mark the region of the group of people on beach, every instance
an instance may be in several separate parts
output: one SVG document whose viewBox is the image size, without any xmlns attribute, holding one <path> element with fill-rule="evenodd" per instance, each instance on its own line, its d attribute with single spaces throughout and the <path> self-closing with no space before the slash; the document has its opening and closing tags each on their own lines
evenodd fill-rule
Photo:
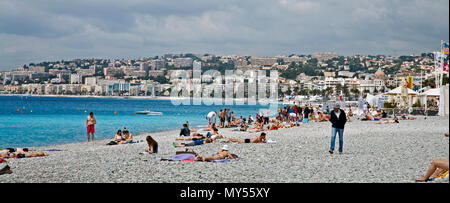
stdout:
<svg viewBox="0 0 450 203">
<path fill-rule="evenodd" d="M 133 135 L 124 127 L 123 131 L 119 129 L 114 137 L 114 139 L 109 143 L 106 145 L 115 145 L 131 143 L 133 142 Z"/>
<path fill-rule="evenodd" d="M 197 130 L 191 130 L 189 127 L 189 122 L 184 123 L 179 135 L 180 137 L 174 141 L 190 141 L 181 143 L 173 142 L 173 146 L 176 148 L 189 147 L 202 145 L 219 141 L 219 140 L 224 139 L 223 143 L 266 143 L 266 133 L 262 133 L 258 136 L 252 139 L 246 139 L 240 140 L 228 138 L 228 139 L 219 133 L 219 130 L 216 125 L 215 118 L 216 112 L 213 111 L 207 114 L 208 128 L 201 129 Z M 249 123 L 248 121 L 253 122 L 251 115 L 249 120 L 234 117 L 234 113 L 229 110 L 231 109 L 227 109 L 219 111 L 219 126 L 223 128 L 235 126 L 241 122 L 242 127 L 248 127 Z M 235 159 L 239 157 L 235 154 L 231 154 L 228 149 L 227 144 L 221 149 L 216 154 L 208 156 L 200 156 L 196 154 L 195 160 L 200 161 L 208 161 L 224 159 Z M 262 117 L 257 119 L 256 124 L 258 121 L 258 119 L 262 119 Z"/>
<path fill-rule="evenodd" d="M 216 118 L 217 114 L 214 110 L 207 115 L 208 123 L 208 128 L 197 130 L 191 130 L 189 127 L 189 122 L 184 123 L 179 135 L 176 141 L 183 141 L 183 143 L 178 144 L 174 141 L 173 146 L 178 148 L 203 145 L 225 139 L 224 143 L 267 143 L 266 131 L 293 127 L 300 122 L 305 119 L 318 122 L 329 121 L 332 125 L 332 130 L 329 154 L 333 154 L 335 149 L 336 136 L 339 135 L 339 154 L 343 154 L 343 138 L 345 125 L 353 115 L 352 110 L 346 111 L 340 108 L 340 104 L 335 104 L 331 111 L 327 105 L 325 111 L 321 111 L 321 106 L 315 109 L 311 106 L 306 106 L 302 107 L 295 105 L 291 105 L 283 108 L 279 108 L 278 115 L 275 119 L 269 119 L 269 112 L 265 115 L 257 113 L 255 121 L 250 115 L 248 119 L 240 117 L 236 118 L 233 112 L 229 108 L 219 111 L 219 127 L 216 126 Z M 27 148 L 9 148 L 5 149 L 0 149 L 0 164 L 6 164 L 0 171 L 0 175 L 13 173 L 11 168 L 7 165 L 7 159 L 14 158 L 26 158 L 48 156 L 45 152 L 32 151 Z M 399 120 L 414 120 L 415 117 L 403 115 L 399 116 L 393 115 L 392 120 L 389 120 L 389 114 L 383 110 L 375 109 L 370 109 L 359 119 L 363 121 L 367 120 L 380 121 L 375 124 L 384 124 L 399 123 Z M 429 168 L 424 176 L 414 179 L 418 182 L 425 182 L 433 180 L 449 170 L 449 160 L 433 160 Z M 263 132 L 259 135 L 251 139 L 235 139 L 227 138 L 219 133 L 219 128 L 231 128 L 236 126 L 240 131 L 255 132 Z M 195 161 L 210 161 L 226 159 L 238 159 L 238 155 L 229 152 L 228 145 L 224 145 L 219 151 L 214 154 L 207 156 L 201 156 L 195 153 Z M 108 144 L 115 145 L 129 143 L 133 141 L 133 135 L 125 128 L 117 131 L 113 141 Z M 92 112 L 91 112 L 86 121 L 88 136 L 88 143 L 90 140 L 90 134 L 93 142 L 94 138 L 96 120 Z M 146 139 L 149 148 L 144 151 L 150 154 L 158 153 L 158 142 L 148 135 Z M 449 137 L 448 132 L 444 136 Z"/>
<path fill-rule="evenodd" d="M 0 164 L 5 163 L 6 165 L 1 169 L 0 170 L 0 175 L 9 174 L 13 173 L 12 172 L 12 171 L 7 163 L 6 159 L 15 158 L 26 158 L 39 157 L 48 156 L 48 154 L 44 152 L 42 152 L 32 151 L 27 148 L 8 148 L 6 149 L 1 149 L 0 152 Z"/>
</svg>

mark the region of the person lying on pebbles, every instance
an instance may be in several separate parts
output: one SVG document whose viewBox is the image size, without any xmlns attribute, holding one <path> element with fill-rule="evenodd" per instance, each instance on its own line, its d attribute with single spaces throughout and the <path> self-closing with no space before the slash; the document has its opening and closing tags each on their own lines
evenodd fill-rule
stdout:
<svg viewBox="0 0 450 203">
<path fill-rule="evenodd" d="M 206 161 L 210 161 L 226 159 L 235 159 L 239 158 L 238 156 L 229 152 L 227 144 L 226 146 L 225 144 L 221 150 L 220 150 L 215 154 L 213 154 L 209 156 L 196 156 L 195 159 L 197 161 L 201 161 L 205 162 Z"/>
<path fill-rule="evenodd" d="M 408 116 L 408 117 L 404 114 L 398 119 L 401 120 L 415 120 L 416 118 L 412 116 Z"/>
<path fill-rule="evenodd" d="M 176 141 L 181 141 L 192 140 L 194 141 L 203 139 L 207 138 L 211 138 L 214 141 L 218 139 L 220 139 L 225 138 L 225 137 L 219 134 L 217 128 L 213 128 L 213 131 L 211 132 L 207 132 L 206 136 L 202 134 L 196 133 L 195 133 L 191 136 L 176 138 Z"/>
<path fill-rule="evenodd" d="M 450 170 L 449 169 L 449 160 L 433 160 L 430 167 L 429 168 L 425 175 L 415 180 L 417 182 L 427 182 L 434 179 L 435 178 L 441 174 L 442 172 Z"/>
<path fill-rule="evenodd" d="M 174 142 L 173 145 L 175 148 L 179 148 L 191 146 L 196 146 L 205 144 L 210 143 L 214 142 L 212 141 L 214 140 L 210 138 L 206 138 L 204 139 L 196 140 L 192 142 L 188 143 L 184 143 L 178 144 Z"/>
<path fill-rule="evenodd" d="M 0 156 L 0 158 L 5 158 L 3 159 L 10 158 L 24 158 L 39 157 L 48 156 L 48 154 L 44 152 L 28 152 L 30 151 L 24 152 L 16 152 L 18 151 L 6 154 Z"/>
<path fill-rule="evenodd" d="M 28 148 L 8 148 L 4 150 L 1 150 L 0 153 L 0 158 L 20 158 L 46 156 L 48 155 L 44 152 L 30 152 Z"/>
<path fill-rule="evenodd" d="M 122 144 L 129 143 L 133 142 L 133 136 L 125 127 L 122 133 L 123 133 L 123 136 L 122 136 L 124 140 L 122 143 Z"/>
<path fill-rule="evenodd" d="M 29 151 L 29 149 L 27 148 L 6 148 L 8 149 L 0 150 L 0 156 L 3 155 L 7 155 L 11 153 L 25 153 Z"/>
<path fill-rule="evenodd" d="M 265 143 L 267 141 L 266 138 L 266 133 L 261 133 L 261 135 L 256 137 L 252 139 L 236 140 L 238 139 L 227 139 L 229 140 L 225 142 L 227 143 L 231 142 L 240 143 Z"/>
<path fill-rule="evenodd" d="M 394 124 L 399 123 L 398 119 L 399 118 L 395 117 L 391 120 L 387 121 L 387 120 L 374 123 L 376 124 Z"/>
</svg>

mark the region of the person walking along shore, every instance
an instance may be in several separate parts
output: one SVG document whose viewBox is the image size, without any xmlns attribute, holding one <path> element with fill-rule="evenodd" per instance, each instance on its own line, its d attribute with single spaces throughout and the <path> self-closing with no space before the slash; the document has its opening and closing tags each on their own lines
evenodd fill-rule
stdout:
<svg viewBox="0 0 450 203">
<path fill-rule="evenodd" d="M 334 109 L 331 113 L 330 119 L 329 119 L 332 124 L 332 129 L 331 144 L 329 152 L 331 154 L 333 154 L 335 149 L 335 144 L 336 134 L 339 134 L 339 154 L 343 154 L 343 139 L 344 127 L 347 121 L 347 119 L 344 111 L 341 109 L 339 104 L 334 105 Z"/>
</svg>

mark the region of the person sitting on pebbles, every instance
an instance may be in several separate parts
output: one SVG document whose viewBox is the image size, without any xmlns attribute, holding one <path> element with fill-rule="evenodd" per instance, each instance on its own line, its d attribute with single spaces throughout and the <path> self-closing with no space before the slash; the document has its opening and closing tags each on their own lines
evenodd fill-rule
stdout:
<svg viewBox="0 0 450 203">
<path fill-rule="evenodd" d="M 123 131 L 122 130 L 123 135 L 123 137 L 122 135 L 123 141 L 120 143 L 124 144 L 133 142 L 133 136 L 125 127 Z"/>
<path fill-rule="evenodd" d="M 114 137 L 114 140 L 107 144 L 108 145 L 116 145 L 120 144 L 125 141 L 127 140 L 122 136 L 122 131 L 120 130 L 119 129 Z"/>
<path fill-rule="evenodd" d="M 150 154 L 154 154 L 158 153 L 158 144 L 151 136 L 147 136 L 146 139 L 149 149 L 145 149 L 145 153 L 146 152 Z"/>
<path fill-rule="evenodd" d="M 231 142 L 240 143 L 265 143 L 267 141 L 266 138 L 266 133 L 261 133 L 261 135 L 256 137 L 252 139 L 236 140 L 238 139 L 228 139 L 227 143 Z"/>
<path fill-rule="evenodd" d="M 5 167 L 4 166 L 1 170 L 0 168 L 0 175 L 9 174 L 13 173 L 12 172 L 12 171 L 8 165 L 6 163 L 8 162 L 4 159 L 2 158 L 0 158 L 0 164 L 3 163 L 5 163 L 6 164 Z"/>
<path fill-rule="evenodd" d="M 192 136 L 176 138 L 177 141 L 193 140 L 194 141 L 203 139 L 208 138 L 212 139 L 212 141 L 216 141 L 217 139 L 226 138 L 218 133 L 218 129 L 214 127 L 212 132 L 207 132 L 205 137 L 204 135 L 198 133 L 194 133 Z"/>
<path fill-rule="evenodd" d="M 206 161 L 210 161 L 226 159 L 234 159 L 238 158 L 238 156 L 229 152 L 228 147 L 227 145 L 224 145 L 221 150 L 220 150 L 215 154 L 208 156 L 196 156 L 195 159 L 196 161 L 200 161 L 200 160 L 204 162 Z"/>
<path fill-rule="evenodd" d="M 327 119 L 323 113 L 321 112 L 319 112 L 318 115 L 317 121 L 319 122 L 323 122 L 327 121 Z"/>
</svg>

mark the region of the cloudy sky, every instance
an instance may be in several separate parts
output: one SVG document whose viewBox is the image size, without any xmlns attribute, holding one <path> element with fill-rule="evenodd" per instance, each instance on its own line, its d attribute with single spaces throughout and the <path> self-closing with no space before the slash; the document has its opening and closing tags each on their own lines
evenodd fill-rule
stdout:
<svg viewBox="0 0 450 203">
<path fill-rule="evenodd" d="M 137 58 L 174 53 L 209 53 L 219 55 L 242 55 L 271 56 L 295 54 L 311 54 L 315 52 L 337 52 L 341 55 L 372 54 L 401 55 L 435 51 L 440 48 L 440 40 L 449 40 L 449 0 L 272 0 L 105 0 L 79 0 L 75 1 L 57 0 L 0 0 L 0 70 L 9 70 L 25 64 L 47 61 L 78 58 Z"/>
</svg>

